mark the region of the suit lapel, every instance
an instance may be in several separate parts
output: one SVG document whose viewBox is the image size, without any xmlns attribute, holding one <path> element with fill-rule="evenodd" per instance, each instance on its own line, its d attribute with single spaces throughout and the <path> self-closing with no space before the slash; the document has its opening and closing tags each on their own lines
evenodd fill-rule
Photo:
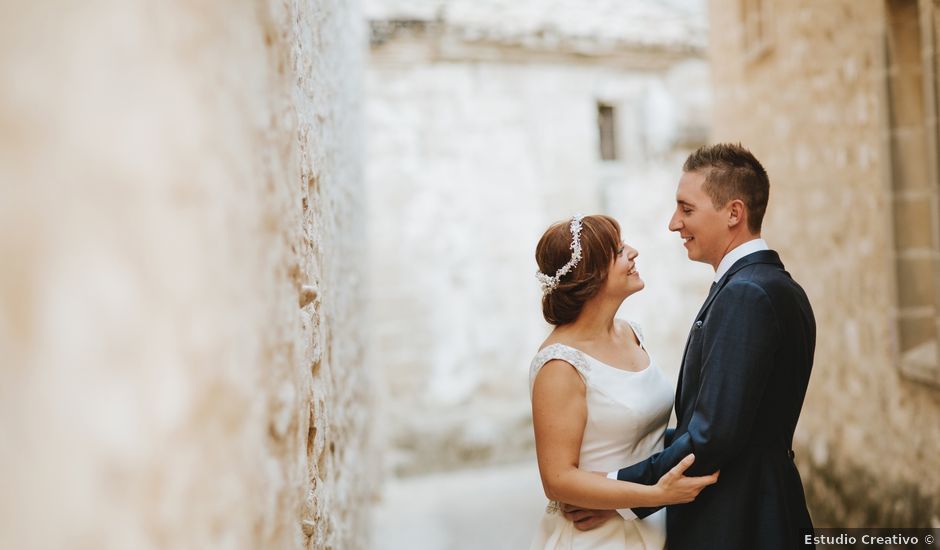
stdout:
<svg viewBox="0 0 940 550">
<path fill-rule="evenodd" d="M 770 250 L 762 250 L 748 255 L 734 263 L 724 275 L 717 282 L 712 284 L 709 294 L 694 319 L 693 329 L 703 323 L 706 312 L 721 290 L 732 277 L 736 273 L 747 266 L 761 263 L 776 264 L 782 269 L 783 265 L 776 251 Z M 693 330 L 690 329 L 682 357 L 682 363 L 678 377 L 675 401 L 676 420 L 681 423 L 683 377 L 686 367 L 685 361 Z"/>
<path fill-rule="evenodd" d="M 764 263 L 777 265 L 783 269 L 778 253 L 772 250 L 762 250 L 748 255 L 734 263 L 713 287 L 713 291 L 709 293 L 709 295 L 696 316 L 696 322 L 701 321 L 703 316 L 720 291 L 736 273 L 745 267 L 751 265 Z"/>
</svg>

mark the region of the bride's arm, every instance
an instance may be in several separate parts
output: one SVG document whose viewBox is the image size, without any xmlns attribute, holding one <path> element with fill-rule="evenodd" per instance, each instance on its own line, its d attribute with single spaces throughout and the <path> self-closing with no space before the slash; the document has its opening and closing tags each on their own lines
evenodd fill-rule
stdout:
<svg viewBox="0 0 940 550">
<path fill-rule="evenodd" d="M 544 491 L 549 499 L 590 509 L 610 509 L 658 506 L 691 501 L 705 486 L 714 482 L 718 477 L 708 476 L 700 478 L 683 477 L 680 473 L 692 463 L 688 460 L 666 475 L 655 485 L 651 486 L 609 479 L 578 469 L 580 449 L 587 417 L 586 390 L 584 383 L 573 367 L 564 361 L 553 360 L 546 363 L 537 374 L 533 388 L 532 405 L 538 463 Z"/>
</svg>

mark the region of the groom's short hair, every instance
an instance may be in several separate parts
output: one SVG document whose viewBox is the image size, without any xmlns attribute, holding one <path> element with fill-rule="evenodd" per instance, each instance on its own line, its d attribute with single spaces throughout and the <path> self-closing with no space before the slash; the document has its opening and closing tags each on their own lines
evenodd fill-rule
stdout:
<svg viewBox="0 0 940 550">
<path fill-rule="evenodd" d="M 764 168 L 751 152 L 740 144 L 726 143 L 720 143 L 701 147 L 688 156 L 683 166 L 684 172 L 698 172 L 706 175 L 702 189 L 711 199 L 715 209 L 725 206 L 730 200 L 739 199 L 743 201 L 748 211 L 748 229 L 755 234 L 760 232 L 769 197 L 769 178 Z"/>
</svg>

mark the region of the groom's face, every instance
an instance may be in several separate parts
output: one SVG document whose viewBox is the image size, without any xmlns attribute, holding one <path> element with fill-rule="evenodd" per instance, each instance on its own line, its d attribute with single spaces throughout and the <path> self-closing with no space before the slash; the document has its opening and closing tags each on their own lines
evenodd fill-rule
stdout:
<svg viewBox="0 0 940 550">
<path fill-rule="evenodd" d="M 711 199 L 702 188 L 706 175 L 699 172 L 684 172 L 679 181 L 676 196 L 676 208 L 669 224 L 669 230 L 679 233 L 682 238 L 690 260 L 707 263 L 717 269 L 729 239 L 727 217 L 724 212 L 725 208 L 715 209 Z"/>
</svg>

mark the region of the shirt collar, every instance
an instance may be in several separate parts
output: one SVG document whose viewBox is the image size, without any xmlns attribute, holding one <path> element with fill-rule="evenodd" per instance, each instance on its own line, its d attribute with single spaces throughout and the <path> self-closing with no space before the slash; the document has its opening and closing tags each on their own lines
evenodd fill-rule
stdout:
<svg viewBox="0 0 940 550">
<path fill-rule="evenodd" d="M 758 251 L 769 250 L 767 243 L 761 238 L 756 238 L 740 245 L 728 252 L 722 259 L 717 268 L 715 273 L 714 282 L 718 282 L 724 276 L 734 263 L 748 255 Z"/>
</svg>

